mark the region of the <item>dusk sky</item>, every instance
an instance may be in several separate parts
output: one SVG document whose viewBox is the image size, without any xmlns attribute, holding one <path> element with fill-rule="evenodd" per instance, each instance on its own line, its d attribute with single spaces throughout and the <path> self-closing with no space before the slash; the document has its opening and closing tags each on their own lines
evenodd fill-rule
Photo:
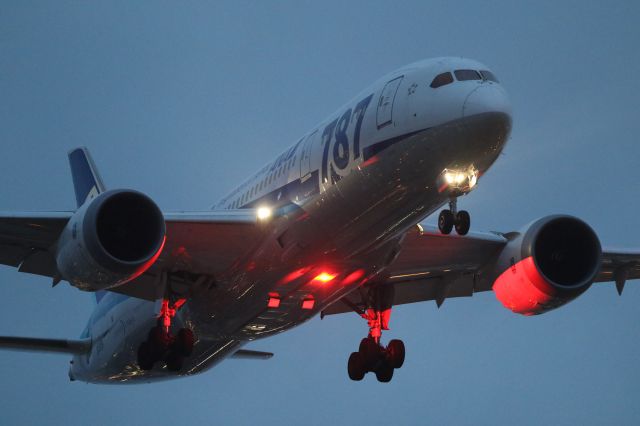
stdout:
<svg viewBox="0 0 640 426">
<path fill-rule="evenodd" d="M 509 93 L 514 110 L 513 134 L 502 156 L 480 182 L 479 187 L 458 203 L 473 215 L 472 230 L 513 231 L 542 216 L 557 213 L 578 215 L 596 230 L 604 247 L 640 248 L 640 56 L 640 2 L 540 1 L 532 2 L 497 1 L 407 1 L 59 2 L 3 1 L 0 10 L 0 211 L 71 210 L 76 206 L 66 154 L 74 146 L 88 146 L 108 188 L 133 188 L 149 194 L 163 210 L 205 210 L 370 83 L 392 70 L 425 57 L 460 56 L 478 59 L 493 70 Z M 69 356 L 0 351 L 0 424 L 121 425 L 125 424 L 316 425 L 471 424 L 640 425 L 640 281 L 634 281 L 619 298 L 613 284 L 597 284 L 571 304 L 541 316 L 526 319 L 503 308 L 491 292 L 445 302 L 439 310 L 433 302 L 396 307 L 384 339 L 403 338 L 408 359 L 389 384 L 379 384 L 371 373 L 361 383 L 348 380 L 346 360 L 369 330 L 354 313 L 313 320 L 286 333 L 250 344 L 247 348 L 275 352 L 270 361 L 228 360 L 202 375 L 154 384 L 127 386 L 91 385 L 67 380 Z M 5 266 L 0 267 L 0 334 L 77 339 L 94 307 L 93 297 L 64 283 L 52 289 L 50 279 L 24 274 Z"/>
</svg>

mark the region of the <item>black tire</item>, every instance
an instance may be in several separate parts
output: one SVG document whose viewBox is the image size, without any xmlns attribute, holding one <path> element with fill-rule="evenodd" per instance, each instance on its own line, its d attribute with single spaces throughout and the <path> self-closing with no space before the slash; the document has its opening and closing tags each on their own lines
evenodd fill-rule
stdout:
<svg viewBox="0 0 640 426">
<path fill-rule="evenodd" d="M 385 362 L 381 364 L 375 372 L 377 380 L 380 382 L 386 383 L 391 381 L 392 377 L 393 377 L 394 369 L 391 365 Z"/>
<path fill-rule="evenodd" d="M 158 348 L 162 350 L 166 350 L 171 342 L 170 336 L 167 334 L 162 326 L 154 326 L 149 332 L 148 337 L 148 341 L 150 342 Z"/>
<path fill-rule="evenodd" d="M 380 347 L 371 337 L 367 337 L 361 340 L 358 353 L 359 352 L 363 360 L 365 369 L 372 372 L 380 357 Z"/>
<path fill-rule="evenodd" d="M 185 357 L 190 356 L 193 350 L 194 345 L 195 341 L 195 337 L 193 331 L 186 328 L 181 328 L 178 333 L 175 340 L 175 345 L 179 350 L 181 355 Z"/>
<path fill-rule="evenodd" d="M 402 340 L 395 339 L 390 341 L 387 347 L 388 360 L 390 365 L 394 368 L 401 368 L 404 362 L 405 358 L 405 348 L 404 344 Z"/>
<path fill-rule="evenodd" d="M 138 347 L 137 359 L 137 363 L 141 370 L 148 371 L 152 369 L 155 361 L 154 358 L 153 348 L 151 342 L 145 341 Z"/>
<path fill-rule="evenodd" d="M 457 213 L 455 222 L 455 226 L 456 232 L 460 235 L 465 235 L 469 232 L 470 226 L 470 214 L 466 211 L 462 210 Z"/>
<path fill-rule="evenodd" d="M 438 227 L 441 233 L 446 235 L 450 234 L 453 228 L 454 224 L 454 219 L 453 215 L 451 211 L 447 209 L 440 211 L 438 219 Z"/>
<path fill-rule="evenodd" d="M 177 372 L 182 369 L 184 359 L 182 355 L 176 351 L 170 351 L 166 358 L 167 369 L 170 371 Z"/>
<path fill-rule="evenodd" d="M 364 377 L 366 373 L 366 370 L 362 356 L 359 352 L 352 352 L 348 360 L 348 374 L 350 379 L 354 381 L 361 381 Z"/>
</svg>

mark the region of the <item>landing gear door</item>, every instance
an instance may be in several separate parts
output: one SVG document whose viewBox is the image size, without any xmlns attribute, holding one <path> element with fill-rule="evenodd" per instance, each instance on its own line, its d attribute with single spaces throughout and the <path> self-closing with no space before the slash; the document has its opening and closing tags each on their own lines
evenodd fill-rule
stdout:
<svg viewBox="0 0 640 426">
<path fill-rule="evenodd" d="M 388 82 L 383 89 L 378 102 L 377 113 L 377 127 L 379 129 L 392 123 L 393 104 L 399 86 L 404 76 L 400 76 Z"/>
</svg>

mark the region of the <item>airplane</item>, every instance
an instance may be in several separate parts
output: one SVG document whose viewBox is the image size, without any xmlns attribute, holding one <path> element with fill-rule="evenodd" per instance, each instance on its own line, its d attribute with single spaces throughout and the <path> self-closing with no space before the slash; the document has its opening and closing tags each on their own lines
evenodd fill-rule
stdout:
<svg viewBox="0 0 640 426">
<path fill-rule="evenodd" d="M 0 336 L 1 348 L 72 354 L 69 379 L 95 383 L 135 383 L 169 379 L 202 373 L 228 358 L 269 359 L 273 354 L 245 348 L 250 342 L 289 330 L 315 317 L 355 312 L 367 322 L 368 333 L 347 360 L 348 378 L 359 382 L 371 371 L 380 382 L 389 382 L 405 360 L 405 346 L 398 338 L 383 345 L 382 334 L 388 327 L 393 306 L 434 300 L 439 308 L 446 300 L 492 290 L 504 307 L 522 316 L 539 315 L 568 304 L 596 283 L 614 281 L 620 295 L 627 280 L 640 279 L 640 251 L 603 249 L 596 233 L 580 218 L 561 214 L 539 218 L 515 232 L 470 232 L 471 214 L 457 208 L 457 199 L 470 193 L 498 158 L 508 140 L 512 126 L 511 107 L 505 89 L 488 67 L 472 59 L 445 57 L 420 61 L 393 71 L 360 93 L 206 211 L 163 212 L 146 194 L 130 189 L 106 189 L 87 148 L 76 148 L 68 154 L 77 205 L 74 211 L 0 213 L 0 262 L 23 272 L 49 277 L 54 287 L 63 281 L 81 290 L 95 293 L 96 306 L 80 338 L 71 340 Z M 440 210 L 437 228 L 420 222 Z"/>
</svg>

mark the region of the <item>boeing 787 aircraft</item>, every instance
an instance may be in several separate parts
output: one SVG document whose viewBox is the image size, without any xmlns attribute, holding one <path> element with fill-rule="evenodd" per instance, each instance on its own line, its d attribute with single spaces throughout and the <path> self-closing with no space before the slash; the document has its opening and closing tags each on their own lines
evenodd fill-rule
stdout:
<svg viewBox="0 0 640 426">
<path fill-rule="evenodd" d="M 333 315 L 355 311 L 366 321 L 369 331 L 348 359 L 347 371 L 351 380 L 362 380 L 368 371 L 386 383 L 404 363 L 405 349 L 401 339 L 383 343 L 382 332 L 387 329 L 393 305 L 434 300 L 439 307 L 446 299 L 492 290 L 504 307 L 523 316 L 542 314 L 570 302 L 598 282 L 614 281 L 620 294 L 627 279 L 640 279 L 640 251 L 614 251 L 604 248 L 590 226 L 576 217 L 557 215 L 540 218 L 514 232 L 470 233 L 470 213 L 458 209 L 456 200 L 474 189 L 501 153 L 509 137 L 512 119 L 507 93 L 493 73 L 482 63 L 462 58 L 438 58 L 414 63 L 392 72 L 361 92 L 207 211 L 164 213 L 148 196 L 130 189 L 106 189 L 87 150 L 79 147 L 68 154 L 77 202 L 77 211 L 0 213 L 0 263 L 50 278 L 54 286 L 63 280 L 83 291 L 94 292 L 97 304 L 80 338 L 71 340 L 0 337 L 1 348 L 72 353 L 70 380 L 129 383 L 173 378 L 203 372 L 229 357 L 268 358 L 272 354 L 243 348 L 247 343 L 297 326 L 317 315 Z M 437 229 L 419 225 L 421 221 L 440 209 Z"/>
</svg>

